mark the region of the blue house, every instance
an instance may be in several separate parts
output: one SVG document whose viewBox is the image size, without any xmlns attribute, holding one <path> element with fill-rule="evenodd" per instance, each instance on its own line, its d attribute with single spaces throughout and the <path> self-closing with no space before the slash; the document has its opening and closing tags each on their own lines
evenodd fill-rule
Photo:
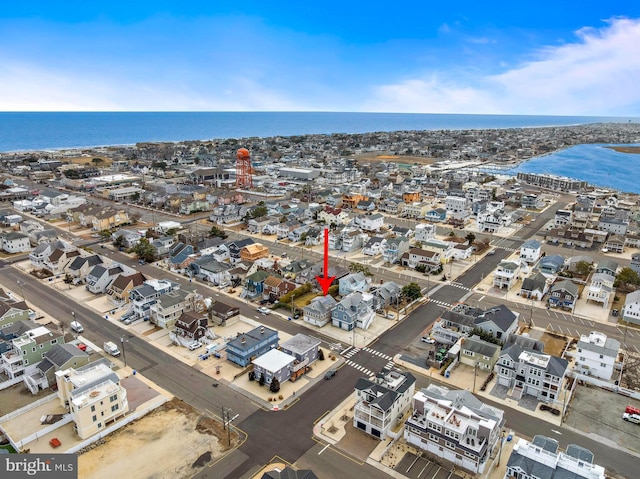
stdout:
<svg viewBox="0 0 640 479">
<path fill-rule="evenodd" d="M 193 246 L 189 245 L 179 242 L 171 248 L 169 253 L 171 265 L 181 265 L 190 255 L 194 254 L 194 250 Z"/>
<path fill-rule="evenodd" d="M 274 275 L 264 270 L 259 270 L 246 278 L 244 295 L 252 298 L 263 294 L 264 288 L 264 282 L 268 277 Z M 275 275 L 279 278 L 281 276 Z"/>
<path fill-rule="evenodd" d="M 277 331 L 271 329 L 263 326 L 260 326 L 246 333 L 242 333 L 232 340 L 227 343 L 226 347 L 227 359 L 232 362 L 242 367 L 247 366 L 253 358 L 257 357 L 273 349 L 278 347 L 279 339 Z"/>
<path fill-rule="evenodd" d="M 436 208 L 426 213 L 425 218 L 425 220 L 432 222 L 445 222 L 447 214 L 447 213 L 446 209 L 440 208 Z"/>
<path fill-rule="evenodd" d="M 549 255 L 551 256 L 546 256 L 540 259 L 537 268 L 541 273 L 546 274 L 557 274 L 562 268 L 566 259 L 560 255 Z"/>
</svg>

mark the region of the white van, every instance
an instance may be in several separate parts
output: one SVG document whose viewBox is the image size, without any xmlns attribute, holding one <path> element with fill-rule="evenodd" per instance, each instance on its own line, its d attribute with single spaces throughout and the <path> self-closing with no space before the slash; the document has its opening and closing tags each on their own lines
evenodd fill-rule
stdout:
<svg viewBox="0 0 640 479">
<path fill-rule="evenodd" d="M 77 333 L 83 333 L 84 329 L 80 322 L 76 321 L 72 321 L 70 324 L 70 326 L 71 330 Z"/>
<path fill-rule="evenodd" d="M 109 354 L 115 357 L 119 356 L 120 355 L 120 351 L 116 344 L 114 342 L 108 341 L 109 342 L 104 342 L 103 347 L 104 351 Z"/>
</svg>

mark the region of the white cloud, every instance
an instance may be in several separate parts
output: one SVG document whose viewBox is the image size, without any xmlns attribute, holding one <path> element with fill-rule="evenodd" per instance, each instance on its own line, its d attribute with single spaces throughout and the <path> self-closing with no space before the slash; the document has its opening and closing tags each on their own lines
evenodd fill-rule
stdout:
<svg viewBox="0 0 640 479">
<path fill-rule="evenodd" d="M 535 53 L 535 57 L 515 68 L 497 75 L 461 80 L 448 79 L 440 74 L 377 87 L 374 93 L 374 100 L 363 108 L 370 111 L 384 111 L 450 113 L 556 114 L 565 115 L 640 115 L 640 57 L 637 53 L 640 42 L 640 19 L 617 18 L 609 21 L 605 27 L 599 29 L 585 28 L 576 32 L 577 41 L 559 46 L 545 48 Z"/>
</svg>

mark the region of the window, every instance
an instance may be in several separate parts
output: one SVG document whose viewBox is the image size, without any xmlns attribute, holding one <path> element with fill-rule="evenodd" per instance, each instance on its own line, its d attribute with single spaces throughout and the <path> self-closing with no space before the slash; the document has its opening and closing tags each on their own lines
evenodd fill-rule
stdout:
<svg viewBox="0 0 640 479">
<path fill-rule="evenodd" d="M 118 397 L 117 395 L 114 395 L 110 397 L 110 402 L 112 402 L 117 401 Z"/>
<path fill-rule="evenodd" d="M 97 416 L 95 415 L 92 416 L 92 421 L 95 422 L 97 421 Z"/>
<path fill-rule="evenodd" d="M 450 449 L 454 449 L 455 451 L 456 445 L 456 444 L 452 442 L 449 441 L 445 441 L 445 446 Z"/>
<path fill-rule="evenodd" d="M 93 406 L 92 404 L 91 408 L 91 412 L 95 412 L 96 409 L 94 404 Z"/>
</svg>

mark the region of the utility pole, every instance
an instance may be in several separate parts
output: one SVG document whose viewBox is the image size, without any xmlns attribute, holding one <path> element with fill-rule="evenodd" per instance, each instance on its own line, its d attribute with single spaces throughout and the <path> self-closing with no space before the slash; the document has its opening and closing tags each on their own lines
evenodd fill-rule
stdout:
<svg viewBox="0 0 640 479">
<path fill-rule="evenodd" d="M 476 384 L 477 370 L 478 362 L 477 360 L 474 364 L 474 375 L 473 390 L 473 394 L 475 394 L 476 388 Z"/>
<path fill-rule="evenodd" d="M 126 359 L 125 346 L 125 342 L 126 342 L 123 336 L 120 339 L 122 350 L 123 360 L 125 369 L 127 366 Z"/>
</svg>

